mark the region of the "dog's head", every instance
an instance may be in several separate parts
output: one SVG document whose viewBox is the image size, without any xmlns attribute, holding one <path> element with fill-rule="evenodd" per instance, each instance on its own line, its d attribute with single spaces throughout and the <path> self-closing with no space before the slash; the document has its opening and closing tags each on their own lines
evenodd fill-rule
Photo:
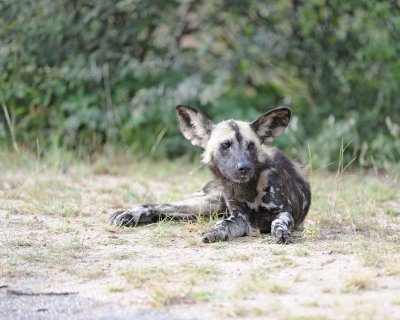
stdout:
<svg viewBox="0 0 400 320">
<path fill-rule="evenodd" d="M 259 159 L 261 145 L 267 140 L 271 139 L 283 132 L 290 120 L 291 112 L 288 108 L 278 108 L 267 112 L 251 123 L 241 121 L 229 120 L 215 124 L 199 111 L 189 106 L 180 105 L 176 107 L 178 123 L 181 131 L 186 139 L 190 140 L 193 145 L 199 146 L 204 149 L 203 162 L 218 170 L 225 178 L 233 182 L 240 183 L 249 181 L 254 175 L 256 164 Z"/>
</svg>

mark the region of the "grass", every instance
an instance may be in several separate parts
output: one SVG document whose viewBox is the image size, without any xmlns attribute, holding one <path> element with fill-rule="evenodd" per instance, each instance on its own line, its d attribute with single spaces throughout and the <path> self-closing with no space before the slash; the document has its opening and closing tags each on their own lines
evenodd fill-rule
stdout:
<svg viewBox="0 0 400 320">
<path fill-rule="evenodd" d="M 101 278 L 106 276 L 106 274 L 103 269 L 96 268 L 85 271 L 80 275 L 86 279 L 96 279 Z"/>
<path fill-rule="evenodd" d="M 127 283 L 135 288 L 143 288 L 151 284 L 157 283 L 160 285 L 165 286 L 172 283 L 176 286 L 181 287 L 188 287 L 197 285 L 200 282 L 204 282 L 212 280 L 216 278 L 220 272 L 218 268 L 214 265 L 209 264 L 205 265 L 199 265 L 194 262 L 187 262 L 183 263 L 166 266 L 157 266 L 133 268 L 124 269 L 119 271 L 119 273 L 127 282 Z"/>
<path fill-rule="evenodd" d="M 294 254 L 299 257 L 305 257 L 309 256 L 309 253 L 307 249 L 301 248 L 296 248 Z"/>
<path fill-rule="evenodd" d="M 393 299 L 390 301 L 391 304 L 396 305 L 400 305 L 400 298 L 395 299 L 397 298 Z"/>
<path fill-rule="evenodd" d="M 303 238 L 310 241 L 311 240 L 316 240 L 320 238 L 320 229 L 317 223 L 315 224 L 306 224 L 303 230 L 302 235 Z"/>
<path fill-rule="evenodd" d="M 252 306 L 240 304 L 235 304 L 234 306 L 223 308 L 220 309 L 218 313 L 224 318 L 237 318 L 254 317 L 256 318 L 261 317 L 265 317 L 271 314 L 272 313 L 270 309 L 263 306 L 257 306 L 259 305 Z"/>
<path fill-rule="evenodd" d="M 279 283 L 269 277 L 269 273 L 271 272 L 271 268 L 263 268 L 257 267 L 250 271 L 249 275 L 240 281 L 238 285 L 235 292 L 233 294 L 233 299 L 248 299 L 256 295 L 261 294 L 281 294 L 289 292 L 289 283 Z"/>
<path fill-rule="evenodd" d="M 230 253 L 226 255 L 225 256 L 227 261 L 251 261 L 252 259 L 252 255 L 244 253 Z"/>
<path fill-rule="evenodd" d="M 118 285 L 111 285 L 107 287 L 107 290 L 112 293 L 121 292 L 125 291 L 124 290 L 124 286 Z"/>
<path fill-rule="evenodd" d="M 150 304 L 155 308 L 172 306 L 173 305 L 187 304 L 206 303 L 213 299 L 214 297 L 213 293 L 206 291 L 195 291 L 179 289 L 168 289 L 158 286 L 153 285 L 151 288 L 152 292 Z"/>
<path fill-rule="evenodd" d="M 367 290 L 372 288 L 375 282 L 372 276 L 367 274 L 352 274 L 351 276 L 347 278 L 344 284 L 342 291 L 345 293 L 354 292 L 363 290 Z"/>
<path fill-rule="evenodd" d="M 114 210 L 129 207 L 138 202 L 164 202 L 177 200 L 197 189 L 211 177 L 207 170 L 182 160 L 175 161 L 146 162 L 130 157 L 100 156 L 87 162 L 74 160 L 69 154 L 50 154 L 45 157 L 25 153 L 13 154 L 0 151 L 2 156 L 0 176 L 0 282 L 15 286 L 44 286 L 55 291 L 67 288 L 103 301 L 115 301 L 115 296 L 124 301 L 137 301 L 144 308 L 160 308 L 187 315 L 221 318 L 333 319 L 331 315 L 343 314 L 357 319 L 357 300 L 362 299 L 366 307 L 361 314 L 367 319 L 371 315 L 389 319 L 399 305 L 396 284 L 400 279 L 399 200 L 397 196 L 400 183 L 398 175 L 387 176 L 342 170 L 336 174 L 320 171 L 312 174 L 313 201 L 310 213 L 301 231 L 296 231 L 293 244 L 279 245 L 272 243 L 270 235 L 258 234 L 228 242 L 201 244 L 199 234 L 214 224 L 218 217 L 199 217 L 197 222 L 179 223 L 167 219 L 141 228 L 117 228 L 108 225 L 108 214 Z"/>
</svg>

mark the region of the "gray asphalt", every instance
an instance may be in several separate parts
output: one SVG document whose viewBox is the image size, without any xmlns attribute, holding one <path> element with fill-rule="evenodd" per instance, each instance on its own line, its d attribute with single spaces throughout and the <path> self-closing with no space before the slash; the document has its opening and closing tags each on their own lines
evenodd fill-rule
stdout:
<svg viewBox="0 0 400 320">
<path fill-rule="evenodd" d="M 54 296 L 46 296 L 42 295 L 34 296 L 22 296 L 9 294 L 4 290 L 0 290 L 0 319 L 36 320 L 61 319 L 95 320 L 99 319 L 116 320 L 128 319 L 143 320 L 190 320 L 187 318 L 183 318 L 165 311 L 143 310 L 133 313 L 125 312 L 123 307 L 119 305 L 101 302 L 92 299 L 81 297 L 78 295 Z"/>
</svg>

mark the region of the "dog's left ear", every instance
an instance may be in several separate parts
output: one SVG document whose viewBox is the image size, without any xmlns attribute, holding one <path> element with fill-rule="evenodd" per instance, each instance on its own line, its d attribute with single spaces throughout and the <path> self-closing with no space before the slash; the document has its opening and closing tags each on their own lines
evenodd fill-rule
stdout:
<svg viewBox="0 0 400 320">
<path fill-rule="evenodd" d="M 178 105 L 176 108 L 178 124 L 181 131 L 185 138 L 189 140 L 194 145 L 199 146 L 205 149 L 210 136 L 212 131 L 215 126 L 213 122 L 207 118 L 204 114 L 197 110 L 191 107 L 183 105 Z"/>
<path fill-rule="evenodd" d="M 286 108 L 277 108 L 272 110 L 265 113 L 257 119 L 250 124 L 252 128 L 259 137 L 262 142 L 264 142 L 268 139 L 272 139 L 283 132 L 289 123 L 291 115 L 290 109 Z"/>
</svg>

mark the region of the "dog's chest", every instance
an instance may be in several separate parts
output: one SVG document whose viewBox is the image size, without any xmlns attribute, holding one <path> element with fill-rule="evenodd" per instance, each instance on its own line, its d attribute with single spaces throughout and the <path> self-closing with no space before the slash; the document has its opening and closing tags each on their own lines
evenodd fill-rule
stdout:
<svg viewBox="0 0 400 320">
<path fill-rule="evenodd" d="M 275 183 L 270 183 L 261 190 L 257 195 L 253 201 L 244 201 L 244 204 L 250 209 L 258 213 L 274 213 L 279 212 L 287 208 L 289 200 L 285 198 L 279 185 L 273 184 Z"/>
<path fill-rule="evenodd" d="M 266 191 L 258 195 L 253 201 L 244 201 L 245 205 L 249 208 L 255 210 L 261 208 L 265 210 L 277 209 L 278 208 L 283 208 L 283 204 L 280 198 L 273 193 Z"/>
</svg>

